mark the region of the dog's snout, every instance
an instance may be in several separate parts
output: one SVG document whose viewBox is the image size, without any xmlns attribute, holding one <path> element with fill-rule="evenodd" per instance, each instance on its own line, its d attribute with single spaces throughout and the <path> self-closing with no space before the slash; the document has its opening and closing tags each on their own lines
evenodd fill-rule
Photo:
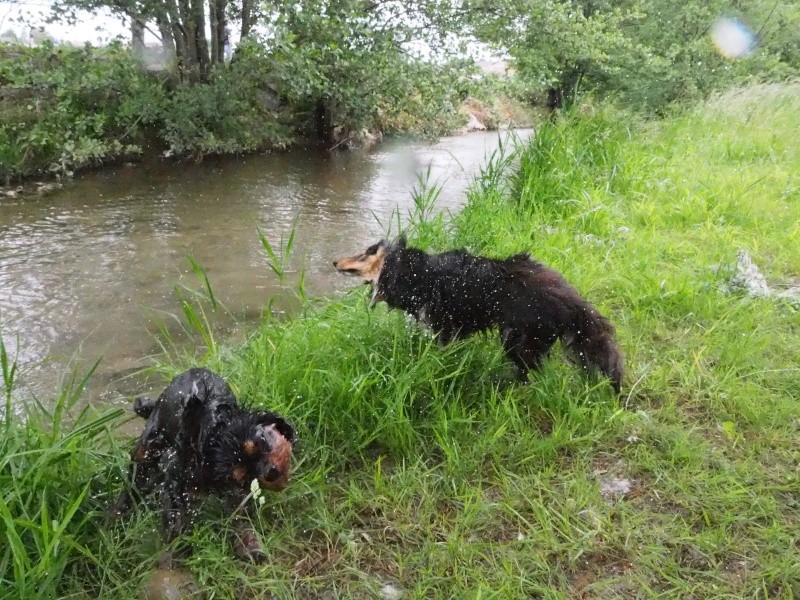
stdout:
<svg viewBox="0 0 800 600">
<path fill-rule="evenodd" d="M 277 480 L 281 475 L 281 473 L 279 469 L 273 465 L 269 465 L 269 466 L 266 470 L 264 475 L 264 479 L 268 482 L 273 482 Z"/>
<path fill-rule="evenodd" d="M 338 260 L 334 260 L 332 263 L 335 268 L 339 267 L 338 266 Z"/>
</svg>

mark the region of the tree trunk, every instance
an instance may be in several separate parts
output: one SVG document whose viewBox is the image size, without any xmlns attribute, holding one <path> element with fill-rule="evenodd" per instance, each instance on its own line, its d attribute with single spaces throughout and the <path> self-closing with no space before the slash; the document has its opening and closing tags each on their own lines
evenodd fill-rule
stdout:
<svg viewBox="0 0 800 600">
<path fill-rule="evenodd" d="M 131 45 L 132 53 L 139 59 L 143 59 L 145 45 L 144 43 L 145 23 L 140 19 L 132 16 L 131 21 Z"/>
<path fill-rule="evenodd" d="M 189 50 L 187 46 L 187 38 L 186 31 L 182 23 L 184 1 L 181 2 L 181 6 L 177 5 L 176 0 L 166 0 L 165 4 L 169 19 L 169 23 L 175 47 L 177 62 L 179 67 L 185 68 L 191 60 L 189 56 Z"/>
<path fill-rule="evenodd" d="M 191 0 L 190 8 L 191 12 L 190 30 L 192 31 L 192 40 L 196 49 L 195 52 L 199 69 L 199 74 L 201 78 L 205 78 L 208 74 L 209 70 L 209 53 L 208 42 L 205 31 L 205 11 L 204 0 Z"/>
<path fill-rule="evenodd" d="M 212 66 L 221 62 L 221 39 L 219 34 L 218 21 L 220 17 L 217 11 L 217 5 L 215 0 L 209 0 L 209 16 L 210 38 L 210 61 Z"/>
<path fill-rule="evenodd" d="M 200 81 L 207 75 L 209 59 L 207 41 L 205 35 L 205 21 L 203 0 L 177 0 L 182 32 L 186 50 L 183 62 L 186 76 L 192 81 Z"/>
<path fill-rule="evenodd" d="M 556 86 L 548 89 L 548 108 L 553 109 L 560 109 L 571 105 L 576 102 L 581 81 L 584 75 L 584 70 L 580 67 L 570 67 L 564 69 L 565 73 Z"/>
<path fill-rule="evenodd" d="M 161 41 L 162 51 L 165 56 L 171 59 L 174 59 L 176 54 L 176 47 L 172 29 L 167 11 L 159 10 L 155 18 L 157 26 L 159 30 Z"/>
<path fill-rule="evenodd" d="M 218 16 L 217 27 L 217 35 L 219 42 L 219 62 L 222 63 L 225 59 L 225 47 L 226 43 L 230 43 L 229 36 L 228 23 L 225 11 L 226 4 L 226 0 L 209 0 L 216 5 L 216 11 Z"/>
<path fill-rule="evenodd" d="M 210 52 L 212 65 L 223 63 L 225 58 L 225 44 L 227 40 L 226 30 L 227 22 L 225 14 L 225 0 L 209 0 L 209 21 L 211 36 L 210 42 L 211 44 Z"/>
<path fill-rule="evenodd" d="M 242 0 L 241 29 L 241 39 L 243 40 L 249 33 L 252 27 L 252 22 L 253 0 Z"/>
</svg>

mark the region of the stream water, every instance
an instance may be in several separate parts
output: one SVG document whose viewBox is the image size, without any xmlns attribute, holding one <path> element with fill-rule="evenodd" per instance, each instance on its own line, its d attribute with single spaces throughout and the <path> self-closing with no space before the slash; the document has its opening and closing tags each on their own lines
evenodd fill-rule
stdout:
<svg viewBox="0 0 800 600">
<path fill-rule="evenodd" d="M 333 259 L 354 253 L 383 236 L 394 214 L 405 218 L 413 207 L 412 191 L 427 171 L 431 182 L 441 187 L 436 209 L 455 211 L 464 203 L 466 186 L 508 134 L 492 132 L 442 138 L 437 143 L 389 142 L 369 151 L 329 152 L 308 149 L 209 161 L 190 165 L 167 162 L 119 167 L 86 174 L 45 197 L 0 198 L 0 332 L 11 355 L 17 352 L 21 373 L 18 394 L 48 401 L 73 369 L 84 370 L 100 359 L 88 391 L 90 401 L 126 404 L 139 382 L 132 374 L 149 365 L 160 349 L 157 336 L 159 322 L 169 327 L 181 311 L 175 287 L 201 288 L 187 257 L 191 256 L 206 272 L 216 296 L 235 317 L 237 325 L 246 327 L 258 320 L 269 300 L 287 293 L 268 266 L 258 230 L 277 248 L 297 223 L 291 267 L 305 269 L 308 294 L 330 295 L 355 285 L 355 281 L 337 274 L 330 264 Z M 531 132 L 518 130 L 515 135 L 524 140 Z"/>
</svg>

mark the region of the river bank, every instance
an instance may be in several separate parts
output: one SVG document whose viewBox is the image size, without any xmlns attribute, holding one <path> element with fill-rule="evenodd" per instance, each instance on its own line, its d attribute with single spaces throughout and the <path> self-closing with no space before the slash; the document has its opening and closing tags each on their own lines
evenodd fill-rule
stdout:
<svg viewBox="0 0 800 600">
<path fill-rule="evenodd" d="M 800 171 L 800 150 L 788 132 L 800 126 L 797 84 L 743 89 L 663 120 L 644 122 L 613 108 L 590 105 L 540 130 L 516 162 L 495 158 L 475 181 L 463 210 L 449 218 L 421 211 L 407 225 L 411 243 L 435 250 L 459 246 L 495 256 L 526 250 L 559 271 L 615 324 L 629 372 L 620 398 L 604 382 L 594 384 L 554 355 L 526 387 L 509 383 L 510 368 L 495 338 L 480 336 L 443 348 L 400 313 L 366 308 L 367 291 L 361 288 L 306 303 L 295 319 L 264 318 L 237 347 L 214 347 L 202 363 L 226 376 L 242 399 L 289 416 L 300 434 L 294 480 L 282 494 L 269 496 L 256 521 L 270 560 L 261 568 L 237 561 L 228 540 L 232 524 L 216 504 L 206 503 L 189 542 L 195 551 L 183 563 L 204 590 L 218 598 L 529 597 L 635 597 L 643 593 L 671 597 L 796 597 L 800 592 L 795 554 L 796 528 L 800 354 L 798 311 L 778 298 L 749 298 L 728 286 L 739 248 L 749 249 L 771 286 L 789 282 L 800 273 L 800 199 L 793 175 Z M 152 571 L 161 546 L 157 512 L 143 509 L 129 522 L 109 530 L 97 518 L 118 489 L 127 446 L 108 430 L 121 411 L 98 417 L 84 412 L 77 429 L 59 428 L 60 411 L 25 422 L 9 421 L 1 441 L 2 533 L 12 543 L 0 548 L 9 594 L 88 595 L 99 598 L 134 598 Z M 163 373 L 176 374 L 197 359 L 186 355 L 162 364 Z"/>
<path fill-rule="evenodd" d="M 470 128 L 520 127 L 529 123 L 532 112 L 516 96 L 507 77 L 479 72 L 467 62 L 436 64 L 395 56 L 400 64 L 384 76 L 407 79 L 402 85 L 380 86 L 378 73 L 374 89 L 365 97 L 360 89 L 347 87 L 341 75 L 331 82 L 317 70 L 328 67 L 310 62 L 302 76 L 291 69 L 292 56 L 274 55 L 253 41 L 201 82 L 185 79 L 174 69 L 152 72 L 122 45 L 76 48 L 48 45 L 29 47 L 0 43 L 0 183 L 5 185 L 0 198 L 28 192 L 25 181 L 68 179 L 76 173 L 103 166 L 165 158 L 194 161 L 213 156 L 271 152 L 314 144 L 329 150 L 370 145 L 385 137 L 402 136 L 430 139 L 458 132 L 471 123 Z"/>
</svg>

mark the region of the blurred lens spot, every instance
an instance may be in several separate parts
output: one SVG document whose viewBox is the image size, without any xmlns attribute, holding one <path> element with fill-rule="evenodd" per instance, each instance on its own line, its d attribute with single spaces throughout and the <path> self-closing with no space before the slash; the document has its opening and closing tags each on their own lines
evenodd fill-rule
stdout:
<svg viewBox="0 0 800 600">
<path fill-rule="evenodd" d="M 754 37 L 752 32 L 744 24 L 737 20 L 729 18 L 719 18 L 713 26 L 711 34 L 714 44 L 721 55 L 727 58 L 739 58 L 747 56 L 752 52 L 754 44 Z"/>
</svg>

